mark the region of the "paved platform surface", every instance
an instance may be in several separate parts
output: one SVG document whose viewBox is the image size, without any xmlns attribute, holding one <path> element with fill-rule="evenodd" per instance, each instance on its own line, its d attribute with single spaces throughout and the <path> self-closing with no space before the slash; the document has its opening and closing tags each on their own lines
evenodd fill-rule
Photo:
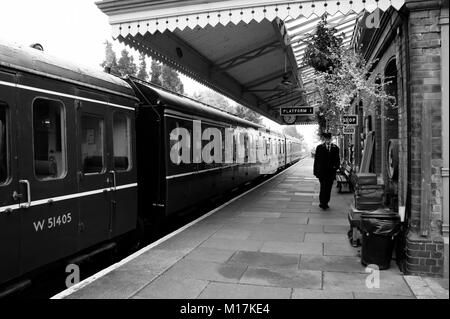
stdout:
<svg viewBox="0 0 450 319">
<path fill-rule="evenodd" d="M 380 271 L 380 288 L 368 288 L 366 282 L 370 273 L 361 265 L 358 250 L 350 245 L 346 234 L 349 228 L 347 213 L 352 194 L 337 194 L 337 188 L 333 187 L 329 210 L 324 211 L 318 207 L 318 197 L 319 183 L 312 175 L 313 158 L 306 158 L 263 185 L 183 231 L 101 277 L 78 289 L 72 289 L 72 293 L 64 298 L 220 298 L 305 299 L 402 298 L 417 298 L 408 282 L 392 261 L 391 269 Z"/>
</svg>

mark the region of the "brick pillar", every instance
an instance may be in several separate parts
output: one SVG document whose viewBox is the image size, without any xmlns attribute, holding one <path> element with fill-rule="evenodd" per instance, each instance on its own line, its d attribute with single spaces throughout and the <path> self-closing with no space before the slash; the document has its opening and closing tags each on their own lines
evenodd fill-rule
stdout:
<svg viewBox="0 0 450 319">
<path fill-rule="evenodd" d="M 441 232 L 442 218 L 442 178 L 440 173 L 443 164 L 442 157 L 442 127 L 441 104 L 442 99 L 441 84 L 441 28 L 439 23 L 442 1 L 428 1 L 406 0 L 405 4 L 408 14 L 408 21 L 409 57 L 410 84 L 409 91 L 411 103 L 408 110 L 411 115 L 411 226 L 412 232 L 407 241 L 407 268 L 410 272 L 431 275 L 443 275 L 443 244 Z M 421 258 L 426 258 L 417 264 L 416 255 L 418 251 Z M 417 245 L 425 248 L 419 250 L 411 249 Z"/>
<path fill-rule="evenodd" d="M 441 68 L 442 90 L 442 101 L 441 105 L 442 113 L 442 128 L 443 165 L 442 172 L 443 186 L 442 190 L 443 226 L 444 256 L 444 277 L 449 278 L 449 147 L 448 143 L 449 139 L 449 61 L 449 15 L 448 0 L 447 3 L 447 7 L 441 10 L 440 24 L 441 28 L 441 58 L 442 64 Z"/>
</svg>

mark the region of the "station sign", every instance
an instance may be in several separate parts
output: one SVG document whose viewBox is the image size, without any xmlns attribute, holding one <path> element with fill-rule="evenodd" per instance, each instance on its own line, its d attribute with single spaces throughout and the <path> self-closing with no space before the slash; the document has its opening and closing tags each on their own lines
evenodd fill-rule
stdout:
<svg viewBox="0 0 450 319">
<path fill-rule="evenodd" d="M 358 116 L 356 115 L 344 115 L 342 118 L 342 124 L 347 125 L 358 125 Z"/>
<path fill-rule="evenodd" d="M 313 115 L 313 107 L 308 107 L 304 106 L 306 107 L 289 107 L 281 108 L 280 110 L 280 114 L 283 116 L 293 115 L 297 116 L 302 115 Z"/>
<path fill-rule="evenodd" d="M 353 127 L 344 127 L 342 132 L 344 133 L 342 134 L 354 134 L 355 132 L 355 128 Z"/>
</svg>

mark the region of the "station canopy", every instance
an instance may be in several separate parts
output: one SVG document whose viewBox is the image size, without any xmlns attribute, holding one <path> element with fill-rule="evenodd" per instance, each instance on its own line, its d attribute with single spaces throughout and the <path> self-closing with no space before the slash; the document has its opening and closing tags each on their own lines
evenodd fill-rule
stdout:
<svg viewBox="0 0 450 319">
<path fill-rule="evenodd" d="M 358 23 L 362 23 L 362 18 L 377 10 L 385 11 L 391 6 L 398 10 L 404 4 L 404 0 L 352 0 L 330 1 L 231 0 L 107 0 L 95 3 L 109 17 L 113 38 L 159 61 L 169 65 L 184 74 L 239 103 L 281 124 L 285 124 L 280 113 L 280 107 L 313 106 L 317 101 L 314 84 L 314 70 L 303 63 L 303 57 L 307 44 L 305 40 L 307 35 L 315 32 L 315 28 L 323 15 L 327 13 L 327 22 L 341 33 L 345 33 L 344 45 L 351 45 L 354 40 L 354 32 Z M 297 124 L 308 124 L 316 122 L 314 116 L 302 116 L 297 117 Z"/>
</svg>

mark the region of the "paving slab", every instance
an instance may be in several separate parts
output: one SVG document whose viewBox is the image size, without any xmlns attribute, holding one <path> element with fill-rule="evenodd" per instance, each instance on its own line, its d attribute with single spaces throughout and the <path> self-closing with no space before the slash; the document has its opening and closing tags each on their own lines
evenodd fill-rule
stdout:
<svg viewBox="0 0 450 319">
<path fill-rule="evenodd" d="M 211 238 L 201 243 L 201 247 L 213 248 L 233 250 L 242 250 L 257 251 L 263 246 L 263 241 L 251 240 L 234 239 L 226 238 Z"/>
<path fill-rule="evenodd" d="M 227 262 L 236 251 L 232 250 L 228 250 L 213 248 L 202 247 L 198 247 L 192 251 L 183 258 L 188 259 L 207 261 L 219 263 L 223 263 Z"/>
<path fill-rule="evenodd" d="M 227 223 L 243 223 L 258 224 L 262 222 L 264 218 L 262 217 L 244 217 L 238 216 L 240 217 L 229 218 L 223 222 L 226 224 Z"/>
<path fill-rule="evenodd" d="M 126 271 L 130 271 L 134 272 L 139 271 L 144 271 L 153 273 L 158 274 L 162 273 L 178 261 L 185 257 L 185 251 L 172 250 L 162 249 L 154 249 L 144 253 L 132 260 L 124 264 L 120 269 Z"/>
<path fill-rule="evenodd" d="M 341 243 L 331 243 L 328 242 L 324 243 L 324 255 L 327 256 L 346 256 L 355 257 L 360 256 L 360 248 L 356 248 L 351 246 L 349 243 L 345 244 Z"/>
<path fill-rule="evenodd" d="M 383 271 L 380 271 L 380 283 L 379 287 L 369 288 L 366 284 L 366 280 L 370 283 L 372 282 L 373 274 L 369 273 L 364 274 L 360 273 L 330 272 L 324 272 L 323 286 L 323 290 L 328 291 L 347 291 L 369 293 L 374 293 L 390 295 L 413 296 L 412 292 L 401 275 Z M 372 277 L 368 276 L 372 275 Z"/>
<path fill-rule="evenodd" d="M 208 285 L 209 281 L 196 279 L 179 279 L 181 278 L 174 279 L 166 276 L 162 276 L 152 282 L 134 294 L 132 298 L 147 299 L 195 299 L 205 288 Z"/>
<path fill-rule="evenodd" d="M 264 220 L 260 223 L 265 223 L 272 224 L 276 223 L 291 224 L 307 224 L 308 222 L 308 218 L 306 217 L 283 217 L 279 218 L 264 218 Z"/>
<path fill-rule="evenodd" d="M 242 275 L 246 269 L 246 266 L 240 265 L 231 265 L 220 263 L 209 262 L 201 260 L 182 259 L 171 268 L 161 275 L 161 277 L 167 277 L 175 279 L 196 279 L 223 282 L 238 282 Z"/>
<path fill-rule="evenodd" d="M 306 233 L 304 241 L 307 242 L 311 242 L 332 243 L 340 243 L 344 244 L 348 243 L 348 238 L 346 234 L 342 234 L 322 233 Z"/>
<path fill-rule="evenodd" d="M 436 278 L 417 276 L 404 276 L 405 280 L 414 294 L 416 298 L 421 299 L 449 299 L 448 279 Z"/>
<path fill-rule="evenodd" d="M 66 297 L 68 299 L 126 299 L 131 297 L 150 282 L 159 276 L 158 274 L 146 271 L 115 270 L 92 282 L 88 285 Z"/>
<path fill-rule="evenodd" d="M 221 283 L 215 282 L 211 282 L 202 292 L 198 298 L 201 299 L 289 299 L 291 294 L 291 288 L 270 287 L 266 287 L 257 285 L 239 284 Z"/>
<path fill-rule="evenodd" d="M 293 291 L 291 299 L 353 299 L 353 294 L 350 292 L 339 292 L 333 291 L 333 292 L 321 290 L 311 289 L 298 288 L 294 288 Z"/>
<path fill-rule="evenodd" d="M 354 292 L 354 298 L 357 299 L 417 299 L 413 296 L 397 295 L 386 294 L 378 293 L 368 293 L 358 292 Z"/>
<path fill-rule="evenodd" d="M 347 234 L 350 229 L 350 226 L 348 225 L 324 225 L 324 233 L 332 233 Z"/>
<path fill-rule="evenodd" d="M 331 256 L 309 255 L 302 254 L 300 260 L 299 268 L 302 269 L 318 270 L 325 271 L 350 272 L 354 272 L 365 273 L 365 267 L 361 265 L 360 258 L 355 257 L 337 256 Z"/>
<path fill-rule="evenodd" d="M 275 253 L 298 254 L 309 254 L 314 255 L 312 254 L 323 255 L 323 247 L 322 243 L 304 243 L 306 242 L 298 243 L 288 242 L 272 241 L 264 242 L 260 250 L 262 252 Z"/>
<path fill-rule="evenodd" d="M 308 222 L 309 224 L 324 225 L 335 225 L 346 226 L 349 224 L 348 219 L 344 218 L 329 218 L 325 217 L 321 218 L 322 217 L 317 217 L 311 216 L 313 217 L 310 217 Z"/>
<path fill-rule="evenodd" d="M 194 230 L 185 233 L 185 232 L 180 233 L 169 239 L 161 243 L 157 247 L 157 249 L 163 249 L 167 250 L 180 251 L 188 253 L 203 242 L 217 231 L 217 227 L 208 231 L 204 231 L 198 232 Z"/>
<path fill-rule="evenodd" d="M 292 270 L 298 269 L 298 265 L 300 257 L 300 254 L 292 254 L 270 253 L 258 252 L 238 251 L 228 260 L 227 264 L 237 264 L 256 268 L 260 267 L 269 268 L 273 268 L 294 269 Z"/>
<path fill-rule="evenodd" d="M 278 268 L 279 269 L 257 268 L 249 267 L 245 272 L 239 282 L 240 283 L 267 286 L 272 286 L 290 288 L 301 288 L 320 289 L 322 286 L 322 272 L 309 270 L 294 270 Z"/>
<path fill-rule="evenodd" d="M 213 234 L 210 238 L 225 238 L 236 239 L 240 239 L 244 240 L 248 238 L 251 232 L 248 230 L 238 229 L 230 227 L 223 227 Z"/>
<path fill-rule="evenodd" d="M 282 232 L 274 230 L 270 231 L 271 230 L 260 230 L 256 231 L 252 231 L 248 238 L 249 240 L 266 241 L 292 242 L 303 242 L 304 236 L 306 234 L 297 230 L 287 230 Z"/>
<path fill-rule="evenodd" d="M 244 212 L 240 214 L 240 217 L 252 217 L 269 218 L 279 218 L 281 215 L 281 213 L 275 212 L 259 212 L 253 211 L 255 212 Z"/>
</svg>

